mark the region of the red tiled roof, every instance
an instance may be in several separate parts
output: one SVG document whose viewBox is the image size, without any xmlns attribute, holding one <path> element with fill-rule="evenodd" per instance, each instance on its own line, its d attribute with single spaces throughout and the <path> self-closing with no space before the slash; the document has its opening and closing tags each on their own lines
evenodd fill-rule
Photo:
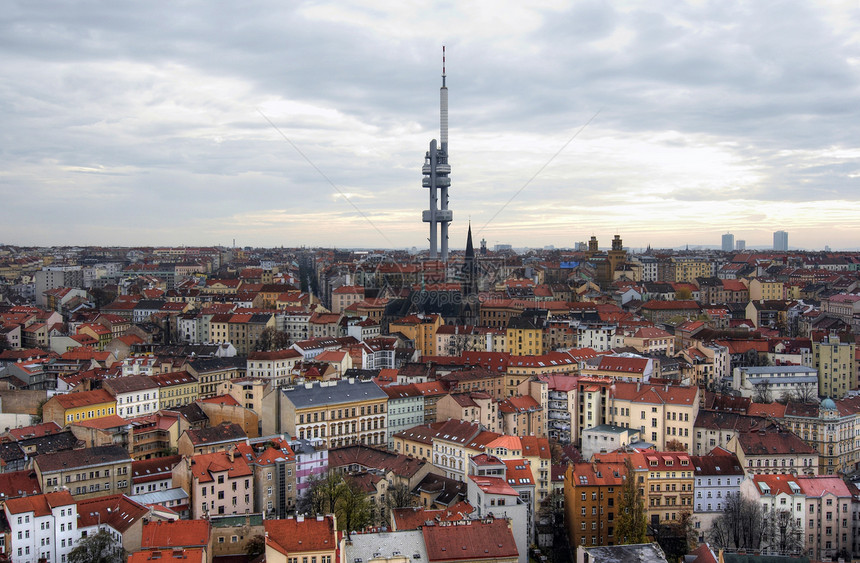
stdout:
<svg viewBox="0 0 860 563">
<path fill-rule="evenodd" d="M 495 520 L 491 521 L 473 520 L 464 525 L 446 525 L 424 526 L 422 530 L 429 560 L 433 562 L 460 561 L 468 561 L 518 557 L 518 552 L 512 532 L 506 520 Z"/>
<path fill-rule="evenodd" d="M 117 494 L 81 500 L 77 501 L 78 523 L 79 528 L 106 524 L 121 533 L 125 533 L 132 525 L 149 513 L 149 509 L 122 494 Z"/>
<path fill-rule="evenodd" d="M 337 548 L 338 539 L 332 518 L 328 516 L 313 518 L 303 518 L 300 522 L 299 518 L 290 518 L 264 521 L 264 528 L 267 536 L 266 541 L 268 545 L 285 555 L 294 552 L 332 551 Z"/>
<path fill-rule="evenodd" d="M 74 498 L 67 490 L 38 495 L 6 499 L 5 503 L 8 511 L 12 514 L 19 514 L 29 512 L 33 512 L 36 517 L 50 515 L 53 507 L 75 504 Z"/>
<path fill-rule="evenodd" d="M 208 520 L 179 520 L 174 522 L 158 521 L 146 523 L 143 527 L 141 542 L 141 547 L 145 549 L 162 548 L 208 546 L 210 533 L 210 524 Z"/>
</svg>

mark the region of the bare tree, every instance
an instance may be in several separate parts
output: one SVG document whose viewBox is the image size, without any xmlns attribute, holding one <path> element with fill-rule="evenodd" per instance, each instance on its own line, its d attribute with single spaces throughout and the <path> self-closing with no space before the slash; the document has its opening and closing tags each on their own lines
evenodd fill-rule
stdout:
<svg viewBox="0 0 860 563">
<path fill-rule="evenodd" d="M 797 386 L 795 391 L 792 393 L 791 400 L 799 403 L 810 404 L 817 402 L 818 397 L 817 392 L 817 387 L 814 383 L 808 382 L 806 383 L 802 383 Z"/>
<path fill-rule="evenodd" d="M 709 533 L 710 541 L 718 548 L 736 550 L 740 549 L 753 550 L 760 550 L 765 534 L 765 513 L 761 505 L 752 500 L 742 497 L 737 493 L 727 498 L 723 513 L 714 520 Z"/>
<path fill-rule="evenodd" d="M 770 388 L 770 383 L 768 380 L 764 380 L 754 385 L 753 401 L 757 403 L 769 403 L 774 402 Z"/>
<path fill-rule="evenodd" d="M 795 518 L 789 510 L 772 510 L 766 514 L 765 535 L 766 548 L 769 552 L 781 555 L 789 555 L 799 553 L 803 550 L 802 529 Z"/>
</svg>

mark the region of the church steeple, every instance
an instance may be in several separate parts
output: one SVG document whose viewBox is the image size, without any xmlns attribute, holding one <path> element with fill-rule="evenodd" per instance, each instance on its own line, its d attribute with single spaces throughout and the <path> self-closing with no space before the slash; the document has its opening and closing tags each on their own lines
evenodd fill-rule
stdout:
<svg viewBox="0 0 860 563">
<path fill-rule="evenodd" d="M 471 225 L 469 221 L 465 255 L 466 258 L 474 258 L 475 255 L 472 238 Z"/>
</svg>

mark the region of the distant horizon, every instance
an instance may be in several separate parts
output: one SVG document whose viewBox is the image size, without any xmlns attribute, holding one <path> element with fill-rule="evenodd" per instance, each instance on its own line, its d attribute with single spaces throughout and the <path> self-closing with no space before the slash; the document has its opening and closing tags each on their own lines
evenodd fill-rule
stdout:
<svg viewBox="0 0 860 563">
<path fill-rule="evenodd" d="M 429 250 L 428 248 L 408 247 L 387 247 L 299 245 L 254 246 L 243 245 L 232 246 L 220 244 L 146 244 L 121 245 L 87 244 L 40 245 L 26 245 L 0 242 L 0 248 L 5 247 L 44 249 L 99 248 L 133 249 L 140 248 L 203 248 L 207 247 L 229 249 L 259 249 L 270 250 L 279 249 L 288 250 L 319 249 L 358 252 L 387 251 L 405 251 L 416 255 Z M 819 249 L 791 247 L 787 250 L 775 250 L 771 247 L 747 245 L 743 250 L 722 251 L 720 244 L 704 245 L 691 245 L 675 246 L 650 246 L 651 250 L 662 250 L 685 251 L 688 246 L 690 251 L 698 250 L 723 252 L 727 254 L 736 254 L 748 252 L 788 253 L 795 252 L 818 253 L 847 253 L 860 252 L 860 247 L 852 248 L 841 248 Z M 555 246 L 551 248 L 532 246 L 511 246 L 510 250 L 518 252 L 538 251 L 551 252 L 555 251 L 578 252 L 573 246 Z M 632 246 L 624 244 L 623 248 L 630 253 L 641 254 L 648 250 L 648 246 Z M 451 252 L 463 252 L 466 248 L 452 247 Z M 610 250 L 612 246 L 599 246 L 600 251 Z M 496 252 L 489 244 L 486 250 Z M 479 251 L 480 247 L 476 245 L 475 250 Z M 497 244 L 509 244 L 501 242 Z"/>
</svg>

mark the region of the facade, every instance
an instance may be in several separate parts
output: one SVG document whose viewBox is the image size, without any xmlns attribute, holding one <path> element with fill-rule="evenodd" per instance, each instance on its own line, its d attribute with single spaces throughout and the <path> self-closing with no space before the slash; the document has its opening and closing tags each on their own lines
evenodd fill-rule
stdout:
<svg viewBox="0 0 860 563">
<path fill-rule="evenodd" d="M 818 395 L 835 399 L 844 397 L 848 391 L 858 388 L 858 379 L 856 357 L 856 345 L 852 342 L 841 342 L 837 336 L 830 336 L 818 341 L 813 341 L 813 357 L 818 377 Z"/>
<path fill-rule="evenodd" d="M 694 525 L 699 542 L 703 544 L 707 532 L 715 518 L 723 513 L 725 504 L 730 497 L 740 494 L 740 486 L 745 477 L 744 471 L 735 455 L 721 448 L 716 448 L 705 456 L 690 456 L 694 467 L 695 482 L 694 487 L 694 506 L 693 510 L 696 521 Z"/>
<path fill-rule="evenodd" d="M 254 499 L 253 473 L 243 455 L 236 449 L 185 457 L 182 462 L 176 465 L 173 470 L 173 482 L 175 486 L 180 486 L 188 492 L 190 497 L 192 519 L 199 519 L 209 515 L 244 514 L 252 512 Z"/>
<path fill-rule="evenodd" d="M 175 408 L 192 403 L 197 400 L 199 392 L 199 383 L 197 379 L 186 371 L 162 373 L 150 376 L 151 381 L 155 383 L 158 387 L 158 410 Z"/>
<path fill-rule="evenodd" d="M 112 379 L 104 380 L 103 387 L 115 396 L 117 404 L 117 415 L 127 419 L 154 413 L 159 409 L 159 385 L 147 376 L 134 375 Z"/>
<path fill-rule="evenodd" d="M 389 323 L 389 333 L 400 332 L 409 339 L 414 342 L 415 348 L 418 351 L 419 355 L 426 356 L 432 355 L 435 351 L 437 329 L 444 324 L 444 319 L 439 315 L 412 315 Z"/>
<path fill-rule="evenodd" d="M 794 434 L 776 425 L 756 431 L 742 432 L 731 438 L 726 448 L 737 456 L 744 470 L 749 474 L 784 474 L 817 475 L 819 468 L 819 454 Z"/>
<path fill-rule="evenodd" d="M 293 349 L 266 352 L 252 352 L 248 355 L 247 366 L 247 377 L 264 378 L 271 381 L 273 388 L 292 384 L 293 379 L 292 371 L 296 364 L 302 360 L 302 354 Z"/>
<path fill-rule="evenodd" d="M 5 551 L 17 563 L 36 563 L 41 560 L 52 562 L 64 561 L 80 536 L 77 530 L 78 522 L 77 505 L 68 490 L 24 497 L 6 499 L 4 506 L 5 515 L 9 529 L 9 542 Z"/>
<path fill-rule="evenodd" d="M 388 396 L 387 435 L 386 442 L 388 449 L 394 450 L 394 434 L 401 431 L 424 423 L 424 397 L 414 384 L 406 385 L 393 385 L 381 388 Z"/>
<path fill-rule="evenodd" d="M 615 532 L 623 485 L 626 474 L 624 463 L 598 462 L 594 463 L 574 463 L 567 466 L 564 478 L 564 497 L 565 523 L 571 543 L 584 546 L 613 545 L 623 543 L 624 539 L 616 536 Z"/>
<path fill-rule="evenodd" d="M 131 469 L 133 461 L 127 449 L 120 446 L 110 445 L 38 455 L 34 461 L 34 471 L 43 491 L 52 491 L 56 488 L 67 487 L 70 493 L 77 499 L 116 493 L 131 494 L 132 488 Z"/>
<path fill-rule="evenodd" d="M 759 401 L 763 399 L 773 400 L 809 394 L 813 396 L 818 394 L 819 375 L 816 369 L 804 366 L 788 365 L 784 366 L 737 367 L 733 369 L 732 388 L 738 391 L 742 397 L 753 398 Z"/>
<path fill-rule="evenodd" d="M 290 440 L 289 445 L 295 456 L 295 486 L 297 497 L 307 490 L 311 480 L 324 474 L 328 469 L 328 450 L 323 439 L 317 438 L 316 439 Z"/>
<path fill-rule="evenodd" d="M 816 477 L 798 477 L 796 481 L 805 497 L 806 517 L 803 522 L 806 553 L 812 560 L 836 560 L 841 552 L 852 553 L 854 527 L 852 502 L 856 502 L 842 478 L 833 476 L 820 476 Z"/>
<path fill-rule="evenodd" d="M 331 447 L 356 443 L 371 445 L 384 445 L 388 442 L 386 433 L 388 395 L 373 381 L 365 382 L 351 378 L 344 380 L 336 380 L 305 384 L 301 386 L 273 390 L 263 399 L 263 434 L 286 433 L 299 439 L 322 438 Z"/>
<path fill-rule="evenodd" d="M 859 403 L 856 398 L 834 401 L 828 398 L 823 400 L 820 404 L 787 403 L 782 422 L 785 426 L 818 452 L 819 456 L 819 474 L 824 475 L 851 473 L 857 469 L 860 458 L 860 413 L 857 408 Z"/>
</svg>

